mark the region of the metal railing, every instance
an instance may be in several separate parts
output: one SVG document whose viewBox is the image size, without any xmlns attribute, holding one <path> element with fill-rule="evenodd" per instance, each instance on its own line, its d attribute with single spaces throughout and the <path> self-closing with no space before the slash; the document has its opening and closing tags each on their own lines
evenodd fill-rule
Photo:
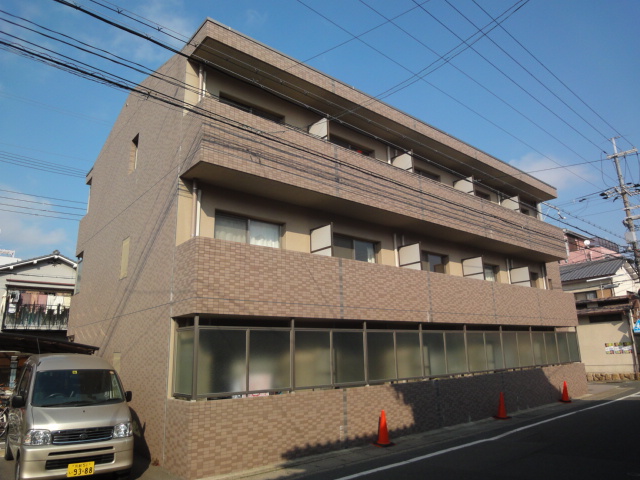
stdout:
<svg viewBox="0 0 640 480">
<path fill-rule="evenodd" d="M 68 325 L 69 313 L 69 308 L 61 305 L 20 304 L 16 307 L 15 312 L 6 311 L 3 321 L 3 330 L 66 330 Z"/>
</svg>

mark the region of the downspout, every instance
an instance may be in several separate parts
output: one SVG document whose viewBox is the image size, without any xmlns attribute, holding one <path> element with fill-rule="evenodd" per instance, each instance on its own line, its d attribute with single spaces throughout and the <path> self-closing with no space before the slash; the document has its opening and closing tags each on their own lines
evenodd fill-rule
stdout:
<svg viewBox="0 0 640 480">
<path fill-rule="evenodd" d="M 196 227 L 199 215 L 198 208 L 198 196 L 197 181 L 194 179 L 192 182 L 192 216 L 191 233 L 191 237 L 196 237 Z"/>
<path fill-rule="evenodd" d="M 397 235 L 395 232 L 393 235 L 393 243 L 394 251 L 395 255 L 396 267 L 399 267 L 399 255 L 398 248 Z"/>
</svg>

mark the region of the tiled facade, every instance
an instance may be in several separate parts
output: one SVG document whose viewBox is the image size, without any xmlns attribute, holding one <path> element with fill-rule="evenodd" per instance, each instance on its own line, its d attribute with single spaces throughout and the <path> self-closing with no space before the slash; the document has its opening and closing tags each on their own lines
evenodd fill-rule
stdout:
<svg viewBox="0 0 640 480">
<path fill-rule="evenodd" d="M 516 327 L 552 330 L 576 327 L 577 321 L 572 297 L 561 292 L 557 261 L 566 255 L 561 231 L 540 220 L 398 168 L 388 162 L 339 147 L 300 128 L 273 122 L 217 101 L 212 94 L 200 99 L 193 88 L 180 89 L 149 77 L 139 91 L 159 91 L 196 106 L 182 110 L 151 97 L 131 94 L 87 180 L 91 187 L 89 211 L 80 224 L 77 253 L 83 257 L 83 282 L 73 301 L 69 330 L 77 342 L 99 346 L 99 354 L 113 362 L 134 397 L 131 406 L 138 420 L 139 446 L 172 472 L 192 480 L 364 442 L 374 437 L 381 408 L 386 410 L 392 437 L 495 415 L 498 392 L 504 391 L 511 410 L 557 401 L 558 389 L 566 379 L 577 397 L 586 391 L 583 364 L 571 363 L 448 378 L 329 389 L 304 390 L 260 397 L 189 401 L 173 397 L 177 319 L 206 318 L 236 324 L 283 321 L 324 323 L 338 329 L 342 322 L 410 328 Z M 390 142 L 417 137 L 416 150 L 432 148 L 443 162 L 456 157 L 467 170 L 505 179 L 507 194 L 542 200 L 553 198 L 555 189 L 448 135 L 289 58 L 212 21 L 207 20 L 184 51 L 193 61 L 175 55 L 159 71 L 192 86 L 198 84 L 198 60 L 209 70 L 211 83 L 221 71 L 240 76 L 246 64 L 256 65 L 266 89 L 285 88 L 297 99 L 309 91 L 310 110 L 293 112 L 304 120 L 316 115 L 323 95 L 328 116 L 342 105 L 369 104 L 350 118 L 357 123 L 366 114 L 379 138 L 388 124 Z M 467 257 L 503 258 L 541 273 L 543 287 L 534 288 L 398 267 L 396 246 L 419 242 L 437 249 L 453 248 L 451 272 L 461 272 L 460 262 Z M 217 211 L 229 211 L 285 224 L 281 249 L 214 239 L 213 230 Z M 309 230 L 333 223 L 337 232 L 380 240 L 377 264 L 311 254 Z M 137 164 L 132 168 L 132 148 L 136 148 Z"/>
<path fill-rule="evenodd" d="M 574 397 L 586 394 L 585 372 L 581 363 L 568 366 L 546 367 L 541 369 L 470 377 L 313 392 L 305 391 L 287 395 L 201 402 L 168 401 L 167 441 L 165 466 L 172 471 L 182 473 L 187 478 L 199 478 L 284 462 L 307 455 L 373 442 L 376 438 L 380 411 L 385 410 L 391 440 L 400 436 L 487 418 L 497 414 L 499 395 L 503 391 L 508 413 L 557 401 L 561 398 L 563 382 L 567 382 L 570 395 Z M 179 441 L 182 436 L 196 439 L 190 443 Z"/>
</svg>

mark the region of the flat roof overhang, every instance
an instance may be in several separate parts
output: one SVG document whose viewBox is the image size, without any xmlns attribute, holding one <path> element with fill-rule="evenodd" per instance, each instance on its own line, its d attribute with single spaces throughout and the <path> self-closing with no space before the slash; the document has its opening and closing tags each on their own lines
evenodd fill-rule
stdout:
<svg viewBox="0 0 640 480">
<path fill-rule="evenodd" d="M 200 42 L 189 54 L 195 61 L 204 63 L 241 80 L 260 87 L 264 90 L 317 112 L 323 116 L 339 116 L 340 121 L 384 142 L 408 151 L 412 150 L 438 164 L 467 176 L 473 175 L 484 184 L 511 195 L 520 195 L 525 200 L 547 201 L 557 197 L 556 189 L 534 177 L 420 120 L 383 103 L 351 87 L 250 38 L 235 32 L 239 39 L 238 45 L 248 42 L 252 52 L 262 49 L 264 53 L 253 56 L 210 36 L 215 34 L 215 29 L 223 29 L 227 35 L 231 29 L 208 19 L 203 26 L 210 29 Z M 260 58 L 274 58 L 275 54 L 281 61 L 278 66 Z M 346 99 L 345 95 L 352 96 L 354 100 Z M 287 63 L 291 67 L 283 68 Z"/>
</svg>

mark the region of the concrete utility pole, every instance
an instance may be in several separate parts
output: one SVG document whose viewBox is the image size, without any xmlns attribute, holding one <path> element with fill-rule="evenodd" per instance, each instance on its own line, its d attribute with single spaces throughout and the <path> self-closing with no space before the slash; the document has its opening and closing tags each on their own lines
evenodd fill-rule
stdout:
<svg viewBox="0 0 640 480">
<path fill-rule="evenodd" d="M 640 219 L 640 215 L 632 216 L 631 211 L 632 207 L 629 201 L 629 192 L 625 184 L 619 161 L 619 157 L 623 157 L 629 154 L 638 152 L 636 148 L 622 152 L 618 152 L 616 142 L 616 137 L 611 138 L 613 146 L 614 154 L 608 156 L 609 159 L 613 159 L 616 167 L 619 183 L 619 193 L 623 201 L 626 216 L 623 222 L 628 230 L 626 237 L 627 242 L 631 245 L 634 255 L 634 263 L 636 272 L 640 272 L 640 252 L 638 249 L 638 242 L 634 220 Z"/>
</svg>

